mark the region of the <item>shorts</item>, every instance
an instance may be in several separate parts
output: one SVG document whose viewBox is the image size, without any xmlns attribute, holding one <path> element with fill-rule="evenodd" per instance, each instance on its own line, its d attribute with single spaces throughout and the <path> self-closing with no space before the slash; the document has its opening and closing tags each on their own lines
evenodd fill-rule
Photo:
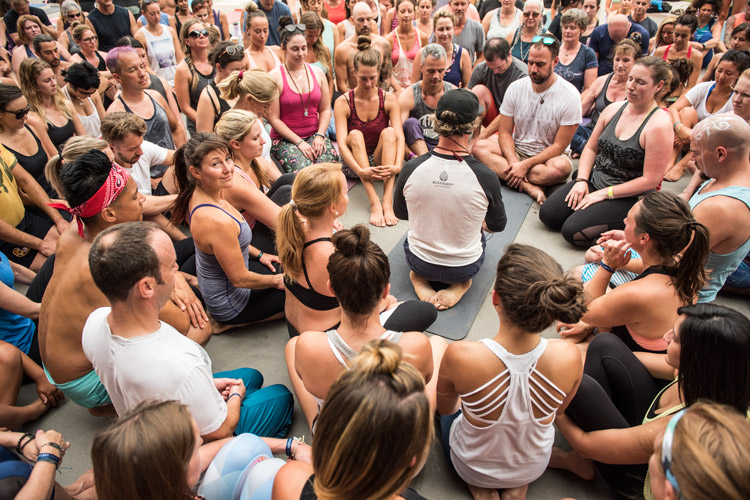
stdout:
<svg viewBox="0 0 750 500">
<path fill-rule="evenodd" d="M 20 231 L 32 235 L 40 239 L 44 239 L 49 231 L 54 225 L 50 219 L 36 215 L 27 210 L 22 219 L 15 227 Z M 0 252 L 4 253 L 8 256 L 9 260 L 25 267 L 30 267 L 38 251 L 27 247 L 22 247 L 4 241 L 0 241 Z"/>
<path fill-rule="evenodd" d="M 533 157 L 534 155 L 529 155 L 522 152 L 516 147 L 515 149 L 515 153 L 519 161 L 523 161 Z M 573 160 L 565 153 L 564 153 L 558 157 L 566 159 L 570 164 L 572 170 L 573 167 Z"/>
<path fill-rule="evenodd" d="M 359 176 L 350 167 L 345 164 L 342 164 L 342 171 L 347 178 L 354 180 L 359 180 Z M 374 153 L 369 155 L 368 156 L 369 167 L 377 166 L 376 165 L 374 157 Z"/>
<path fill-rule="evenodd" d="M 617 269 L 612 275 L 609 284 L 609 288 L 614 288 L 633 280 L 637 277 L 637 273 Z M 587 263 L 582 270 L 582 281 L 584 284 L 591 280 L 599 267 L 599 263 Z M 636 251 L 631 249 L 631 259 L 636 259 L 641 257 Z"/>
<path fill-rule="evenodd" d="M 54 385 L 64 393 L 66 397 L 83 407 L 88 408 L 93 408 L 106 405 L 111 404 L 111 400 L 103 384 L 94 370 L 79 378 L 65 383 L 59 384 L 54 381 L 44 365 L 42 365 L 46 376 L 50 383 Z"/>
<path fill-rule="evenodd" d="M 454 267 L 432 264 L 421 259 L 412 253 L 409 248 L 408 237 L 405 240 L 403 245 L 407 264 L 412 271 L 429 282 L 446 284 L 450 285 L 467 281 L 477 274 L 484 262 L 486 241 L 482 234 L 482 254 L 478 260 L 473 263 L 464 266 Z"/>
</svg>

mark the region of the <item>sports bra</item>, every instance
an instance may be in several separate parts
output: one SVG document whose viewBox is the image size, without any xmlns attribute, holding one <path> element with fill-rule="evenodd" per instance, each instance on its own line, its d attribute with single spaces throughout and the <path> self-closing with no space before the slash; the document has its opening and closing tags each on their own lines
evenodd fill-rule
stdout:
<svg viewBox="0 0 750 500">
<path fill-rule="evenodd" d="M 668 57 L 669 51 L 673 45 L 674 44 L 669 44 L 671 45 L 668 45 L 663 56 L 663 60 L 668 62 L 669 61 Z M 689 45 L 687 50 L 686 59 L 690 59 L 691 58 L 692 50 L 692 46 Z"/>
<path fill-rule="evenodd" d="M 309 278 L 304 261 L 304 249 L 313 244 L 324 241 L 331 241 L 330 237 L 323 237 L 307 242 L 303 245 L 302 264 L 302 269 L 309 288 L 304 287 L 301 283 L 284 278 L 284 282 L 285 286 L 294 297 L 305 306 L 316 311 L 326 311 L 336 309 L 339 305 L 338 301 L 335 297 L 327 296 L 315 291 Z"/>
</svg>

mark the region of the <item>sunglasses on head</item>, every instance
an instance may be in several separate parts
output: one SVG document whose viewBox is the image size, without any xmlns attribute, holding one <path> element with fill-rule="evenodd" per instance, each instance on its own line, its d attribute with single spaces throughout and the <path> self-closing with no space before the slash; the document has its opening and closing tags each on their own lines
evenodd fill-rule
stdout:
<svg viewBox="0 0 750 500">
<path fill-rule="evenodd" d="M 549 45 L 553 45 L 557 40 L 554 38 L 548 36 L 538 35 L 532 38 L 532 43 L 537 43 L 541 41 L 543 44 L 549 46 Z"/>
<path fill-rule="evenodd" d="M 290 33 L 293 33 L 299 30 L 303 32 L 306 31 L 306 25 L 302 24 L 290 24 L 285 26 L 285 30 Z"/>
<path fill-rule="evenodd" d="M 218 57 L 220 57 L 225 53 L 231 56 L 234 56 L 235 54 L 239 54 L 243 53 L 244 48 L 242 45 L 238 44 L 236 45 L 232 45 L 228 46 L 220 53 Z"/>
<path fill-rule="evenodd" d="M 96 93 L 98 91 L 96 90 L 90 91 L 86 91 L 76 87 L 76 91 L 81 94 L 86 96 L 90 96 Z"/>
<path fill-rule="evenodd" d="M 187 35 L 191 38 L 198 38 L 202 36 L 207 38 L 209 33 L 207 29 L 202 29 L 204 30 L 196 30 L 192 31 Z"/>
<path fill-rule="evenodd" d="M 523 12 L 523 17 L 531 17 L 536 18 L 540 16 L 541 15 L 540 13 L 532 12 Z"/>
<path fill-rule="evenodd" d="M 7 113 L 14 115 L 15 119 L 21 119 L 23 118 L 29 113 L 30 109 L 30 105 L 27 105 L 25 108 L 17 111 L 3 110 Z"/>
</svg>

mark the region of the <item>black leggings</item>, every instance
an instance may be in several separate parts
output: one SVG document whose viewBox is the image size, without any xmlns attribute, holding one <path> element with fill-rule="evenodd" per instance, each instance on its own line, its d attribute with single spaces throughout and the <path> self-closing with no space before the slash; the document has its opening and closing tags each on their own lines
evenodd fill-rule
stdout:
<svg viewBox="0 0 750 500">
<path fill-rule="evenodd" d="M 596 203 L 583 210 L 575 211 L 568 207 L 565 198 L 575 184 L 575 181 L 571 181 L 553 193 L 542 206 L 539 213 L 540 219 L 546 226 L 560 231 L 565 240 L 576 247 L 585 248 L 592 246 L 603 232 L 616 229 L 624 229 L 624 220 L 629 210 L 639 199 L 634 197 L 606 200 Z M 593 189 L 589 184 L 589 190 Z"/>
<path fill-rule="evenodd" d="M 284 307 L 285 295 L 284 291 L 274 288 L 252 290 L 248 301 L 244 309 L 238 315 L 231 319 L 222 321 L 222 323 L 233 325 L 238 325 L 258 322 L 284 311 Z M 274 274 L 268 267 L 258 261 L 250 260 L 248 270 L 255 273 L 266 275 Z"/>
<path fill-rule="evenodd" d="M 292 185 L 297 173 L 288 173 L 280 176 L 273 184 L 266 194 L 276 205 L 282 206 L 290 201 Z M 264 225 L 261 221 L 257 220 L 252 230 L 253 232 L 252 245 L 266 253 L 277 255 L 277 250 L 275 246 L 275 235 L 273 230 Z"/>
<path fill-rule="evenodd" d="M 437 318 L 437 310 L 432 304 L 417 300 L 411 300 L 400 303 L 388 318 L 383 325 L 387 330 L 402 332 L 411 331 L 417 331 L 424 332 L 432 325 Z M 288 331 L 290 338 L 297 336 L 300 334 L 293 325 L 287 321 Z M 329 330 L 337 328 L 340 323 L 329 328 Z"/>
<path fill-rule="evenodd" d="M 643 419 L 657 394 L 666 383 L 653 379 L 646 369 L 627 346 L 616 335 L 602 333 L 597 335 L 588 347 L 583 378 L 576 394 L 565 412 L 586 432 L 609 429 L 634 427 L 641 424 Z M 648 464 L 615 465 L 596 462 L 597 468 L 613 491 L 624 498 L 641 497 L 645 476 L 648 469 Z"/>
</svg>

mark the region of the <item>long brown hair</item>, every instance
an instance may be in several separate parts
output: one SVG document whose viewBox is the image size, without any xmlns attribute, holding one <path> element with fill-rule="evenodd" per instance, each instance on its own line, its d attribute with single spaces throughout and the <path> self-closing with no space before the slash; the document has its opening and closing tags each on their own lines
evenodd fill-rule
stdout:
<svg viewBox="0 0 750 500">
<path fill-rule="evenodd" d="M 642 198 L 640 211 L 635 219 L 637 233 L 649 235 L 654 249 L 663 260 L 665 265 L 677 265 L 677 274 L 672 281 L 680 299 L 686 305 L 692 303 L 707 281 L 705 266 L 709 255 L 709 233 L 706 227 L 695 220 L 687 202 L 673 194 L 661 191 L 647 194 Z"/>
<path fill-rule="evenodd" d="M 299 23 L 305 25 L 307 30 L 320 30 L 320 35 L 314 44 L 312 49 L 317 61 L 323 65 L 326 74 L 331 75 L 333 74 L 333 70 L 330 52 L 323 42 L 323 33 L 325 29 L 325 25 L 319 16 L 315 12 L 309 11 L 301 15 Z"/>
<path fill-rule="evenodd" d="M 110 500 L 183 500 L 192 499 L 193 495 L 187 483 L 187 470 L 195 445 L 195 438 L 191 416 L 187 407 L 175 401 L 156 402 L 147 401 L 140 404 L 131 412 L 120 418 L 94 439 L 91 455 L 98 498 Z"/>
</svg>

